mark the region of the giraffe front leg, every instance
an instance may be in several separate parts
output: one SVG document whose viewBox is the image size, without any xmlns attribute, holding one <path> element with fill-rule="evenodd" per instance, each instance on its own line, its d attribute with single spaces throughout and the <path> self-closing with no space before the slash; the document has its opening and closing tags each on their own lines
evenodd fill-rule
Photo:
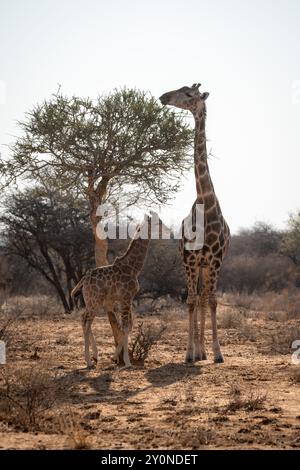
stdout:
<svg viewBox="0 0 300 470">
<path fill-rule="evenodd" d="M 198 300 L 195 306 L 194 319 L 194 334 L 193 338 L 194 346 L 194 360 L 196 361 L 201 360 L 200 342 L 199 337 L 198 318 Z"/>
<path fill-rule="evenodd" d="M 208 308 L 208 303 L 210 284 L 209 272 L 207 268 L 202 268 L 202 282 L 201 293 L 198 305 L 198 307 L 200 310 L 200 335 L 197 347 L 197 351 L 196 356 L 197 360 L 201 361 L 207 359 L 205 344 L 205 331 L 206 315 Z"/>
<path fill-rule="evenodd" d="M 189 313 L 189 327 L 187 348 L 185 360 L 186 363 L 190 363 L 194 362 L 195 356 L 195 347 L 196 343 L 195 342 L 198 337 L 197 310 L 198 294 L 198 287 L 199 269 L 196 262 L 196 257 L 193 253 L 185 254 L 184 265 L 186 277 L 188 293 L 187 301 Z"/>
<path fill-rule="evenodd" d="M 200 308 L 200 335 L 197 339 L 197 343 L 195 345 L 196 350 L 195 355 L 195 360 L 199 361 L 206 360 L 207 358 L 206 350 L 205 345 L 205 326 L 206 314 L 208 306 L 208 299 L 204 293 L 202 293 L 200 298 L 200 302 L 199 303 L 198 308 Z"/>
<path fill-rule="evenodd" d="M 193 363 L 194 361 L 194 324 L 195 324 L 194 320 L 195 310 L 195 304 L 191 304 L 187 307 L 189 307 L 189 326 L 188 339 L 186 355 L 185 360 L 186 363 Z"/>
</svg>

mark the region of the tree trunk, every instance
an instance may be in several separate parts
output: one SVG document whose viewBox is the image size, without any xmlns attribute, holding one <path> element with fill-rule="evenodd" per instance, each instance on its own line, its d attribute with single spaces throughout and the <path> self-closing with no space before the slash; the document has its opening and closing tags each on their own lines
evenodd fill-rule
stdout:
<svg viewBox="0 0 300 470">
<path fill-rule="evenodd" d="M 102 239 L 97 236 L 96 230 L 97 226 L 94 228 L 93 226 L 93 230 L 95 239 L 95 257 L 96 267 L 100 267 L 108 264 L 107 255 L 108 247 L 108 243 L 107 239 Z M 98 228 L 98 233 L 99 231 L 99 226 Z"/>
<path fill-rule="evenodd" d="M 102 231 L 101 224 L 101 217 L 97 215 L 98 208 L 102 203 L 105 197 L 106 191 L 106 182 L 104 182 L 99 186 L 98 186 L 96 191 L 94 188 L 94 183 L 92 179 L 89 181 L 88 194 L 90 205 L 90 218 L 94 237 L 95 241 L 95 259 L 96 267 L 100 267 L 108 264 L 107 255 L 108 248 L 108 244 L 107 239 L 98 238 L 97 231 L 99 235 Z"/>
<path fill-rule="evenodd" d="M 105 198 L 107 186 L 108 181 L 103 180 L 98 186 L 96 191 L 94 188 L 94 182 L 92 178 L 93 177 L 89 177 L 88 194 L 90 205 L 90 218 L 95 241 L 95 257 L 96 267 L 108 265 L 107 255 L 108 249 L 108 243 L 107 238 L 98 238 L 97 232 L 101 234 L 102 229 L 101 224 L 101 217 L 97 215 L 97 210 L 98 208 Z M 114 312 L 108 312 L 108 315 L 114 338 L 115 345 L 119 344 L 118 343 L 119 337 L 119 329 L 117 320 Z M 119 361 L 122 363 L 123 350 L 122 350 L 119 357 Z"/>
<path fill-rule="evenodd" d="M 95 259 L 96 267 L 104 266 L 108 264 L 107 256 L 108 246 L 108 242 L 106 238 L 98 238 L 98 234 L 102 232 L 100 217 L 95 214 L 98 206 L 92 209 L 91 216 L 91 220 L 95 243 Z"/>
<path fill-rule="evenodd" d="M 55 269 L 55 267 L 50 256 L 46 247 L 44 247 L 40 242 L 39 244 L 41 253 L 46 261 L 47 264 L 52 275 L 52 282 L 55 287 L 64 307 L 66 313 L 70 313 L 70 307 L 66 298 L 66 296 L 61 284 L 60 280 Z"/>
</svg>

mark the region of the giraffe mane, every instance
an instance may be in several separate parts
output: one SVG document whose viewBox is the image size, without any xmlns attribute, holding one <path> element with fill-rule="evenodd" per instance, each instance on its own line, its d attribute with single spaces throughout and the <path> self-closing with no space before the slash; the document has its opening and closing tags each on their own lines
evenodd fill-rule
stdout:
<svg viewBox="0 0 300 470">
<path fill-rule="evenodd" d="M 130 252 L 135 241 L 137 240 L 136 235 L 141 227 L 141 225 L 138 225 L 134 235 L 131 240 L 128 246 L 127 247 L 126 251 L 121 255 L 116 257 L 113 264 L 115 264 L 116 261 L 118 261 L 122 260 L 127 257 Z"/>
</svg>

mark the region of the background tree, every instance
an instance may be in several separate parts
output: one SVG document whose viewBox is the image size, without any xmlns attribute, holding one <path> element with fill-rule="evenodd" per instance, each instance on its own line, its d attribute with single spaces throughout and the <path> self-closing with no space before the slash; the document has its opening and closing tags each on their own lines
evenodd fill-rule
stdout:
<svg viewBox="0 0 300 470">
<path fill-rule="evenodd" d="M 181 302 L 186 292 L 186 284 L 183 270 L 182 259 L 181 259 L 178 247 L 178 240 L 171 239 L 169 240 L 153 240 L 151 243 L 145 264 L 145 268 L 141 274 L 140 281 L 141 289 L 139 295 L 140 298 L 147 297 L 155 300 L 164 296 L 168 296 Z"/>
<path fill-rule="evenodd" d="M 71 196 L 37 187 L 19 191 L 9 196 L 4 203 L 4 214 L 0 217 L 0 221 L 4 226 L 3 240 L 5 244 L 6 253 L 20 257 L 25 260 L 27 264 L 40 273 L 55 289 L 66 311 L 72 310 L 73 306 L 70 296 L 72 285 L 76 284 L 91 264 L 93 249 L 93 237 L 90 229 L 87 202 L 80 200 L 74 200 Z"/>
<path fill-rule="evenodd" d="M 283 234 L 271 225 L 262 221 L 258 221 L 250 228 L 240 230 L 238 236 L 234 235 L 233 234 L 230 251 L 232 255 L 239 254 L 246 254 L 250 256 L 266 256 L 270 254 L 278 253 Z"/>
<path fill-rule="evenodd" d="M 145 204 L 165 203 L 178 189 L 180 175 L 192 164 L 188 152 L 194 133 L 184 122 L 181 116 L 162 106 L 148 93 L 136 90 L 123 88 L 96 100 L 64 96 L 59 92 L 26 114 L 26 119 L 18 124 L 23 134 L 12 147 L 12 156 L 7 160 L 0 160 L 0 170 L 4 176 L 6 185 L 20 178 L 30 180 L 44 181 L 46 176 L 49 185 L 53 182 L 62 189 L 86 196 L 90 209 L 90 219 L 95 240 L 95 257 L 97 266 L 107 264 L 107 241 L 97 237 L 96 228 L 101 217 L 96 214 L 98 206 L 107 201 L 125 201 L 129 205 L 137 202 Z"/>
<path fill-rule="evenodd" d="M 218 288 L 223 291 L 234 291 L 247 293 L 271 291 L 279 291 L 294 286 L 296 277 L 295 270 L 290 260 L 280 252 L 281 244 L 286 232 L 277 230 L 270 225 L 264 222 L 257 222 L 252 228 L 240 230 L 240 233 L 232 236 L 229 252 L 222 267 Z"/>
<path fill-rule="evenodd" d="M 289 257 L 296 266 L 300 267 L 300 211 L 299 213 L 291 214 L 288 223 L 288 229 L 282 241 L 281 246 L 281 251 L 284 255 Z"/>
<path fill-rule="evenodd" d="M 299 287 L 300 285 L 300 212 L 290 215 L 288 223 L 288 228 L 283 237 L 282 242 L 280 246 L 280 250 L 281 254 L 289 258 L 292 262 L 296 270 L 297 275 L 296 286 Z"/>
</svg>

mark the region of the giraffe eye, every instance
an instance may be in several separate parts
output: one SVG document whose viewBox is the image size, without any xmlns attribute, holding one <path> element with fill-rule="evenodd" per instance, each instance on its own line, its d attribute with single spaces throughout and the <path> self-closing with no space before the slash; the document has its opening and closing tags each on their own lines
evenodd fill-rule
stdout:
<svg viewBox="0 0 300 470">
<path fill-rule="evenodd" d="M 194 96 L 188 92 L 186 92 L 186 96 L 190 97 L 191 98 Z"/>
</svg>

